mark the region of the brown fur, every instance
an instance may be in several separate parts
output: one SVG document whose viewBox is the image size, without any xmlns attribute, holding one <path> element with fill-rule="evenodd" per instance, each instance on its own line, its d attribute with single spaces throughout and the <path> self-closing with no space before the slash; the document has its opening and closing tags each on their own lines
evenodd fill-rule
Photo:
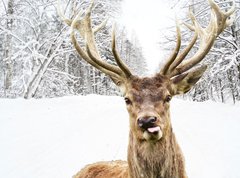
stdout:
<svg viewBox="0 0 240 178">
<path fill-rule="evenodd" d="M 127 109 L 129 113 L 130 119 L 129 145 L 128 148 L 128 162 L 121 161 L 101 162 L 89 165 L 84 168 L 73 177 L 76 178 L 187 178 L 185 171 L 184 159 L 180 148 L 173 133 L 172 128 L 169 111 L 169 103 L 165 101 L 166 96 L 170 95 L 174 95 L 175 87 L 171 81 L 171 80 L 164 76 L 156 75 L 155 77 L 149 78 L 144 78 L 132 77 L 125 85 L 125 97 L 128 97 L 131 102 L 132 103 L 127 105 Z M 143 116 L 153 116 L 157 117 L 157 125 L 162 129 L 162 136 L 159 140 L 154 137 L 150 137 L 147 140 L 143 135 L 143 130 L 138 127 L 137 123 L 137 119 Z"/>
<path fill-rule="evenodd" d="M 112 161 L 108 162 L 100 162 L 88 165 L 74 176 L 72 177 L 75 178 L 127 178 L 128 176 L 128 165 L 126 161 Z"/>
<path fill-rule="evenodd" d="M 128 153 L 128 160 L 129 166 L 130 172 L 129 170 L 130 176 L 128 177 L 135 178 L 141 178 L 139 177 L 148 178 L 187 178 L 185 171 L 184 160 L 181 150 L 176 141 L 174 134 L 170 131 L 168 136 L 161 139 L 161 141 L 154 143 L 150 143 L 144 142 L 140 143 L 136 143 L 136 141 L 130 133 L 130 139 L 133 143 L 129 144 Z"/>
</svg>

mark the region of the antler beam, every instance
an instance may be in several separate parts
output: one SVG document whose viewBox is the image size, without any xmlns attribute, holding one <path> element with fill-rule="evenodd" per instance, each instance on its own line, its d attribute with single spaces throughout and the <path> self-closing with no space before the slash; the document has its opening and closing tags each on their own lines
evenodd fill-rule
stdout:
<svg viewBox="0 0 240 178">
<path fill-rule="evenodd" d="M 118 66 L 110 64 L 103 60 L 100 55 L 99 51 L 95 42 L 95 34 L 105 26 L 107 21 L 103 21 L 100 25 L 94 28 L 93 27 L 91 19 L 91 13 L 94 6 L 94 2 L 92 1 L 90 5 L 86 11 L 84 17 L 82 12 L 81 11 L 77 14 L 75 18 L 71 19 L 66 18 L 63 14 L 60 7 L 60 3 L 58 0 L 58 12 L 60 16 L 65 23 L 71 27 L 71 40 L 79 55 L 88 63 L 111 77 L 115 83 L 119 84 L 119 81 L 123 81 L 130 77 L 132 75 L 129 69 L 124 63 L 121 59 L 120 56 L 117 51 L 116 46 L 115 28 L 114 28 L 112 36 L 112 52 L 116 62 Z M 80 35 L 85 41 L 85 49 L 79 44 L 76 38 L 75 34 L 75 30 L 79 31 Z"/>
<path fill-rule="evenodd" d="M 214 1 L 215 0 L 208 0 L 209 3 L 211 8 L 211 16 L 210 21 L 207 27 L 203 28 L 197 21 L 192 12 L 190 10 L 190 17 L 192 21 L 193 25 L 185 24 L 190 30 L 194 31 L 194 36 L 192 40 L 189 44 L 183 51 L 183 52 L 176 56 L 174 59 L 170 58 L 166 63 L 162 70 L 160 72 L 161 74 L 166 75 L 170 77 L 173 77 L 183 73 L 191 69 L 192 68 L 201 61 L 202 61 L 205 56 L 207 55 L 214 43 L 217 37 L 225 28 L 231 24 L 233 18 L 229 18 L 233 13 L 235 10 L 235 4 L 234 0 L 232 6 L 227 12 L 223 12 L 219 7 Z M 183 61 L 191 49 L 194 45 L 198 37 L 200 42 L 200 43 L 198 51 L 191 57 L 186 61 Z M 179 31 L 177 27 L 177 50 L 179 47 Z M 178 51 L 175 50 L 174 53 L 178 54 Z"/>
</svg>

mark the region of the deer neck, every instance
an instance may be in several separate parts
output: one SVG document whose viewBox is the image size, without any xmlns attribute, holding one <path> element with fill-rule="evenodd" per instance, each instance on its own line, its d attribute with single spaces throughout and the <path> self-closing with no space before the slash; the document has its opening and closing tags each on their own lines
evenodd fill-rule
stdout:
<svg viewBox="0 0 240 178">
<path fill-rule="evenodd" d="M 177 156 L 182 154 L 178 153 L 180 149 L 176 141 L 175 136 L 171 128 L 165 136 L 158 141 L 154 142 L 140 141 L 135 138 L 130 130 L 129 140 L 128 153 L 129 177 L 132 178 L 142 178 L 140 177 L 147 178 L 178 178 L 178 170 L 177 166 L 180 165 L 176 162 L 178 161 Z"/>
</svg>

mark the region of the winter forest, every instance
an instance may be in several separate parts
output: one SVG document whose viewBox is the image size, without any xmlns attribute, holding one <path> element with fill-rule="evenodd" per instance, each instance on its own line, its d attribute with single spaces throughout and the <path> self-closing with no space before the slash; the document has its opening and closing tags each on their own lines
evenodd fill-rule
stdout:
<svg viewBox="0 0 240 178">
<path fill-rule="evenodd" d="M 70 95 L 85 95 L 89 94 L 112 95 L 118 95 L 118 91 L 112 82 L 108 77 L 92 67 L 80 58 L 73 47 L 69 35 L 69 27 L 59 17 L 57 10 L 57 1 L 53 0 L 1 0 L 0 5 L 0 98 L 15 98 L 19 97 L 30 98 L 49 98 Z M 234 103 L 240 99 L 240 1 L 236 1 L 236 6 L 235 19 L 230 26 L 217 39 L 214 46 L 203 62 L 208 65 L 208 69 L 202 80 L 187 94 L 182 97 L 197 101 L 215 100 L 214 101 Z M 111 34 L 112 24 L 117 23 L 116 19 L 120 16 L 122 10 L 121 7 L 122 0 L 96 0 L 96 5 L 93 11 L 93 22 L 96 26 L 106 19 L 107 19 L 106 27 L 99 32 L 96 38 L 99 47 L 101 51 L 101 57 L 110 63 L 114 63 L 110 48 L 111 42 Z M 136 36 L 132 35 L 130 38 L 124 26 L 117 25 L 117 45 L 121 56 L 134 72 L 136 74 L 143 76 L 147 74 L 147 66 L 141 46 Z M 204 26 L 209 18 L 209 10 L 207 5 L 207 1 L 197 0 L 187 1 L 181 0 L 179 1 L 171 1 L 172 5 L 182 3 L 181 8 L 185 10 L 191 7 L 199 22 Z M 72 18 L 78 10 L 84 8 L 88 5 L 88 1 L 76 0 L 77 1 L 65 0 L 61 5 L 66 16 Z M 174 26 L 168 28 L 172 35 L 167 35 L 159 43 L 159 50 L 170 51 L 174 48 L 176 40 Z M 186 28 L 181 28 L 183 36 L 183 42 L 182 49 L 186 46 L 192 35 Z M 218 0 L 221 7 L 225 9 L 232 5 L 232 1 Z M 180 21 L 188 22 L 189 18 L 187 14 Z M 196 45 L 191 52 L 193 54 L 197 49 Z"/>
<path fill-rule="evenodd" d="M 113 160 L 128 160 L 126 170 L 132 167 L 140 168 L 145 167 L 139 176 L 128 176 L 150 178 L 163 177 L 174 178 L 183 176 L 168 176 L 167 172 L 176 172 L 177 167 L 182 173 L 185 161 L 187 177 L 192 178 L 240 178 L 239 166 L 240 158 L 240 108 L 240 0 L 93 0 L 63 0 L 0 0 L 0 176 L 8 178 L 62 178 L 71 177 L 88 164 L 107 161 L 113 166 Z M 125 94 L 123 100 L 124 87 L 134 94 L 134 101 Z M 158 75 L 144 79 L 132 76 L 150 76 L 159 72 L 165 76 Z M 138 10 L 137 16 L 130 13 L 126 15 L 126 9 L 133 13 L 132 7 Z M 130 70 L 122 63 L 116 58 L 122 58 Z M 116 44 L 114 40 L 113 29 L 116 30 Z M 137 151 L 130 152 L 132 148 L 142 148 Z M 86 62 L 88 58 L 96 68 Z M 226 24 L 229 21 L 229 26 L 222 32 Z M 174 53 L 176 57 L 168 64 Z M 196 18 L 188 13 L 190 9 Z M 130 25 L 136 27 L 130 32 Z M 91 24 L 88 17 L 91 11 Z M 218 20 L 221 14 L 224 20 Z M 113 43 L 118 53 L 114 52 Z M 167 70 L 162 73 L 162 66 Z M 178 35 L 181 30 L 181 41 Z M 156 33 L 148 30 L 156 29 Z M 124 18 L 129 23 L 123 23 Z M 181 48 L 179 54 L 176 48 Z M 208 52 L 204 59 L 204 52 Z M 188 87 L 196 83 L 191 89 Z M 130 3 L 130 8 L 125 4 Z M 141 33 L 145 35 L 143 40 Z M 199 59 L 203 59 L 199 65 Z M 82 29 L 78 28 L 82 24 Z"/>
<path fill-rule="evenodd" d="M 1 68 L 0 77 L 0 97 L 14 98 L 18 97 L 31 98 L 55 97 L 60 96 L 81 94 L 82 95 L 91 94 L 116 95 L 117 93 L 110 79 L 105 76 L 82 60 L 77 55 L 71 44 L 69 34 L 69 27 L 62 22 L 57 12 L 57 1 L 27 1 L 23 0 L 19 1 L 13 0 L 6 2 L 2 1 L 0 36 L 2 42 L 0 48 L 1 61 L 0 64 Z M 97 39 L 99 47 L 102 53 L 102 58 L 111 63 L 114 61 L 110 50 L 110 39 L 111 25 L 115 18 L 121 11 L 120 7 L 121 1 L 117 0 L 113 2 L 106 0 L 101 0 L 96 3 L 94 10 L 94 24 L 98 24 L 107 19 L 109 24 L 98 34 Z M 131 37 L 133 38 L 128 40 L 124 27 L 118 27 L 118 45 L 121 55 L 132 69 L 141 75 L 145 72 L 146 68 L 145 61 L 136 37 Z M 78 1 L 68 1 L 64 10 L 67 16 L 71 17 L 75 11 L 86 6 L 88 2 Z"/>
</svg>

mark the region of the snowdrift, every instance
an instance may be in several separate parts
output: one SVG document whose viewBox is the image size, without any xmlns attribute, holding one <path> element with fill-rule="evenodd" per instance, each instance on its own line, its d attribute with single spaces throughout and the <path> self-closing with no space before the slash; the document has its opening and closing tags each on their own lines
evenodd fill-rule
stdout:
<svg viewBox="0 0 240 178">
<path fill-rule="evenodd" d="M 86 164 L 99 161 L 106 160 L 126 159 L 128 138 L 128 116 L 123 99 L 119 97 L 90 95 L 89 96 L 67 97 L 54 99 L 30 100 L 17 99 L 13 100 L 5 99 L 0 99 L 0 176 L 7 178 L 65 178 L 70 177 Z M 189 178 L 240 178 L 239 164 L 240 160 L 240 104 L 235 106 L 210 102 L 197 103 L 175 99 L 171 103 L 171 116 L 174 130 L 184 153 L 186 161 L 187 171 Z"/>
</svg>

